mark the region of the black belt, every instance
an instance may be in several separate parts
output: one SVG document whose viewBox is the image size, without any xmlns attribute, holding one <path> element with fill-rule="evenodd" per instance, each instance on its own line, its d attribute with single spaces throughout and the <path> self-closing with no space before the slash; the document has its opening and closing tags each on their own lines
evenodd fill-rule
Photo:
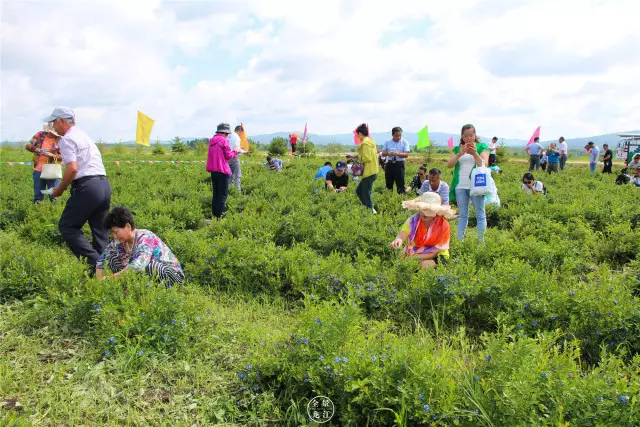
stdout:
<svg viewBox="0 0 640 427">
<path fill-rule="evenodd" d="M 93 179 L 97 179 L 106 180 L 106 176 L 102 175 L 92 175 L 90 176 L 85 176 L 77 179 L 72 182 L 72 185 L 78 185 L 86 181 L 92 180 Z"/>
</svg>

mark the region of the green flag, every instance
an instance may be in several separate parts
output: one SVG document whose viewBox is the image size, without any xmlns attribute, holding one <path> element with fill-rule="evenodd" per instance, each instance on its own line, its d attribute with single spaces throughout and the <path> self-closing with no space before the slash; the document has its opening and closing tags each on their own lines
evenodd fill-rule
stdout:
<svg viewBox="0 0 640 427">
<path fill-rule="evenodd" d="M 419 149 L 424 148 L 430 146 L 429 136 L 428 125 L 427 125 L 420 131 L 417 134 L 419 138 L 418 140 L 417 147 Z"/>
</svg>

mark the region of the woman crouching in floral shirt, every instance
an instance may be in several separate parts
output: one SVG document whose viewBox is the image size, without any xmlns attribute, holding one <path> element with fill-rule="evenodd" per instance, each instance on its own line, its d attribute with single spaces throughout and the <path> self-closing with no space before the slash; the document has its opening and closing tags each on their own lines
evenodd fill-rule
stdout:
<svg viewBox="0 0 640 427">
<path fill-rule="evenodd" d="M 106 227 L 110 229 L 115 239 L 110 243 L 97 261 L 96 272 L 97 277 L 101 280 L 111 277 L 116 277 L 125 270 L 133 270 L 145 273 L 153 278 L 157 278 L 167 286 L 182 283 L 185 277 L 180 264 L 172 252 L 160 238 L 150 231 L 142 229 L 136 229 L 131 212 L 127 208 L 115 207 L 107 216 L 105 220 Z M 104 275 L 105 261 L 113 275 L 108 277 Z"/>
</svg>

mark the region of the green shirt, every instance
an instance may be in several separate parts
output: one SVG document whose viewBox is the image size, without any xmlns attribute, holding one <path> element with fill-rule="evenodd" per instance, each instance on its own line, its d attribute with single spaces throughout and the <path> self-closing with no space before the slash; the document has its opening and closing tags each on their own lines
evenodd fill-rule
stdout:
<svg viewBox="0 0 640 427">
<path fill-rule="evenodd" d="M 456 163 L 454 170 L 454 176 L 450 188 L 450 202 L 455 201 L 455 190 L 459 182 L 459 162 Z M 476 149 L 479 155 L 486 150 L 488 150 L 488 146 L 483 143 L 476 143 Z M 453 153 L 457 155 L 460 151 L 460 144 L 453 149 Z M 476 167 L 475 163 L 473 167 L 474 168 Z"/>
</svg>

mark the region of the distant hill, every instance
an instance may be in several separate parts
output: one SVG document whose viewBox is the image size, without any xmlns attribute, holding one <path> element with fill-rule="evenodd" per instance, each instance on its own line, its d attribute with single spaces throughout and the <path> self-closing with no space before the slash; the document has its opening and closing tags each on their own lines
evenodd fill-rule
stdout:
<svg viewBox="0 0 640 427">
<path fill-rule="evenodd" d="M 570 149 L 581 149 L 588 141 L 594 141 L 599 147 L 606 143 L 613 148 L 616 147 L 621 138 L 616 135 L 619 133 L 640 133 L 640 130 L 632 130 L 595 136 L 566 139 Z M 311 133 L 307 135 L 315 145 L 326 145 L 332 143 L 344 145 L 353 145 L 353 134 L 349 133 L 345 134 L 330 134 L 324 135 Z M 433 144 L 441 147 L 446 146 L 447 141 L 450 137 L 454 137 L 454 143 L 457 144 L 459 140 L 459 134 L 455 133 L 437 132 L 430 132 L 430 139 Z M 289 132 L 278 132 L 269 134 L 248 135 L 249 138 L 261 144 L 268 144 L 275 137 L 288 137 Z M 501 138 L 500 143 L 511 147 L 526 146 L 528 140 L 508 138 Z M 384 133 L 373 133 L 372 137 L 378 145 L 382 145 L 386 141 L 392 137 L 389 131 Z M 416 132 L 405 131 L 403 136 L 412 146 L 416 144 L 418 140 Z M 489 142 L 492 136 L 481 136 L 482 142 Z M 184 137 L 182 141 L 188 141 L 205 137 Z M 541 141 L 545 146 L 552 142 L 556 142 L 557 139 Z M 172 144 L 170 140 L 163 140 L 159 142 L 164 145 Z M 136 143 L 133 140 L 121 141 L 128 145 Z M 301 135 L 304 131 L 295 131 Z M 17 142 L 11 142 L 8 144 L 20 144 Z"/>
</svg>

